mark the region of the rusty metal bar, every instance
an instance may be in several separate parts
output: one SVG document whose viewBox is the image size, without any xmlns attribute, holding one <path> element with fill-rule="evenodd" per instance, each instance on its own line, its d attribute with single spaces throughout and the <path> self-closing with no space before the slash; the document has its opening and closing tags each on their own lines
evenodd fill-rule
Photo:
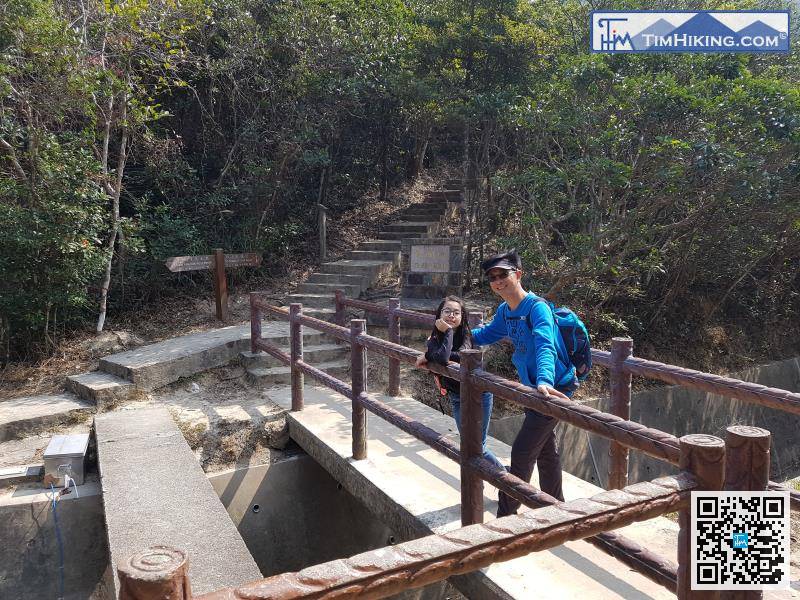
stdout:
<svg viewBox="0 0 800 600">
<path fill-rule="evenodd" d="M 349 343 L 350 342 L 351 334 L 349 328 L 342 327 L 310 316 L 301 315 L 298 320 L 303 325 Z"/>
<path fill-rule="evenodd" d="M 612 341 L 612 348 L 611 352 L 612 366 L 610 372 L 610 408 L 609 412 L 625 420 L 630 420 L 630 405 L 632 376 L 623 370 L 622 364 L 632 353 L 632 342 L 631 338 L 614 337 Z M 610 489 L 619 489 L 625 487 L 628 482 L 629 451 L 627 447 L 613 440 L 609 446 L 609 458 L 607 486 Z"/>
<path fill-rule="evenodd" d="M 657 583 L 672 591 L 676 590 L 677 567 L 674 563 L 644 548 L 622 535 L 614 532 L 607 532 L 586 540 Z M 455 462 L 460 462 L 460 451 L 458 446 L 444 435 L 413 419 L 365 393 L 361 395 L 361 403 L 371 412 L 416 438 Z M 481 457 L 470 459 L 469 466 L 480 478 L 519 501 L 527 507 L 536 508 L 561 503 L 556 499 Z M 686 479 L 690 475 L 682 474 L 678 476 Z M 685 482 L 680 485 L 689 486 L 690 483 Z"/>
<path fill-rule="evenodd" d="M 726 456 L 724 489 L 731 491 L 764 491 L 768 485 L 770 465 L 770 451 L 771 435 L 769 431 L 761 428 L 749 426 L 729 426 L 726 431 Z M 741 590 L 731 591 L 725 590 L 720 592 L 720 600 L 759 600 L 764 596 L 761 590 Z"/>
<path fill-rule="evenodd" d="M 119 600 L 148 600 L 154 598 L 161 600 L 192 600 L 192 596 L 188 570 L 188 560 L 184 551 L 168 546 L 156 545 L 138 553 L 119 563 L 117 571 L 120 585 Z"/>
<path fill-rule="evenodd" d="M 297 366 L 298 361 L 303 360 L 303 338 L 302 325 L 298 318 L 302 313 L 302 303 L 291 303 L 289 311 L 290 332 L 291 380 L 291 389 L 292 411 L 299 411 L 303 410 L 304 402 L 303 392 L 304 388 L 304 374 Z"/>
<path fill-rule="evenodd" d="M 298 367 L 303 373 L 312 377 L 338 393 L 349 399 L 352 399 L 352 390 L 350 385 L 319 369 L 303 361 L 298 361 Z"/>
<path fill-rule="evenodd" d="M 291 356 L 278 348 L 270 344 L 263 339 L 260 339 L 255 342 L 257 349 L 265 352 L 281 361 L 287 365 L 291 365 Z"/>
<path fill-rule="evenodd" d="M 704 434 L 692 434 L 680 437 L 680 468 L 691 472 L 697 481 L 699 490 L 721 490 L 724 482 L 725 452 L 725 442 L 720 438 Z M 690 506 L 679 509 L 678 566 L 678 574 L 677 597 L 682 600 L 689 598 L 693 600 L 717 598 L 719 591 L 709 591 L 691 590 L 691 557 Z"/>
<path fill-rule="evenodd" d="M 270 304 L 256 294 L 258 293 L 254 293 L 256 296 L 255 300 L 251 299 L 251 304 L 255 303 L 259 309 L 265 312 L 284 320 L 288 320 L 288 308 L 278 307 Z"/>
<path fill-rule="evenodd" d="M 360 399 L 362 394 L 366 393 L 366 377 L 367 373 L 366 350 L 360 339 L 366 331 L 366 321 L 362 319 L 353 319 L 350 326 L 351 336 L 351 361 L 352 411 L 352 451 L 354 460 L 361 460 L 367 458 L 367 427 L 366 410 Z"/>
<path fill-rule="evenodd" d="M 627 429 L 625 425 L 604 426 L 598 421 L 593 429 L 564 416 L 559 416 L 560 419 L 626 445 L 673 464 L 677 464 L 676 451 L 672 449 L 667 450 L 666 455 L 615 438 L 611 431 L 620 427 Z M 420 353 L 411 349 L 370 336 L 365 336 L 364 344 L 368 347 L 376 350 L 380 353 L 412 364 Z M 300 322 L 312 328 L 328 334 L 341 340 L 349 341 L 350 336 L 349 330 L 321 320 L 302 315 Z M 769 490 L 790 492 L 790 502 L 792 510 L 800 511 L 800 492 L 791 490 L 771 480 L 768 486 Z M 633 423 L 636 429 L 636 435 L 648 436 L 647 432 L 655 432 L 660 437 L 662 442 L 675 447 L 677 437 Z M 288 313 L 286 309 L 269 305 L 258 297 L 255 302 L 257 308 L 288 321 Z M 458 367 L 429 364 L 427 368 L 433 372 L 456 379 L 460 376 Z M 593 349 L 593 360 L 602 366 L 610 366 L 610 353 Z M 259 344 L 259 348 L 288 363 L 286 355 L 276 353 L 277 351 Z M 399 309 L 398 313 L 410 313 L 432 324 L 433 316 Z M 507 396 L 509 390 L 485 387 L 499 396 L 512 400 L 516 399 Z M 525 388 L 535 397 L 536 391 L 516 383 L 516 387 Z M 607 415 L 586 407 L 582 407 L 599 415 Z M 577 409 L 580 405 L 572 405 Z M 255 301 L 251 297 L 251 304 Z M 544 412 L 541 408 L 534 408 Z"/>
<path fill-rule="evenodd" d="M 250 293 L 249 297 L 250 305 L 251 353 L 256 354 L 259 352 L 257 341 L 261 339 L 262 332 L 261 328 L 262 320 L 262 312 L 258 302 L 258 298 L 257 293 Z"/>
<path fill-rule="evenodd" d="M 396 344 L 400 344 L 400 334 L 399 321 L 396 312 L 400 305 L 400 298 L 390 298 L 388 302 L 388 335 L 389 341 Z M 399 396 L 400 376 L 400 361 L 396 358 L 389 358 L 389 371 L 388 396 Z"/>
<path fill-rule="evenodd" d="M 343 300 L 343 304 L 350 307 L 384 315 L 388 314 L 388 308 L 371 302 L 344 297 Z"/>
<path fill-rule="evenodd" d="M 481 393 L 471 384 L 470 377 L 473 370 L 482 364 L 483 352 L 475 349 L 465 349 L 460 352 L 460 387 L 461 409 L 460 438 L 460 451 L 461 521 L 464 526 L 483 522 L 484 503 L 483 498 L 483 481 L 469 467 L 470 459 L 483 456 L 482 443 L 482 424 Z"/>
<path fill-rule="evenodd" d="M 623 369 L 633 375 L 659 380 L 670 384 L 679 385 L 780 410 L 795 414 L 800 414 L 800 393 L 765 386 L 732 378 L 702 372 L 690 369 L 635 357 L 624 360 Z M 592 353 L 593 361 L 603 366 L 611 367 L 610 353 L 593 349 Z"/>
<path fill-rule="evenodd" d="M 417 322 L 426 325 L 434 326 L 433 325 L 435 321 L 435 316 L 430 314 L 420 313 L 406 309 L 401 308 L 396 311 L 398 317 Z"/>
<path fill-rule="evenodd" d="M 578 500 L 494 520 L 490 523 L 472 525 L 442 535 L 433 535 L 351 557 L 313 566 L 296 573 L 287 573 L 245 585 L 235 590 L 222 590 L 201 596 L 195 600 L 260 600 L 328 598 L 358 598 L 362 600 L 384 598 L 408 589 L 421 587 L 445 579 L 556 546 L 660 515 L 685 504 L 692 487 L 687 480 L 666 478 L 620 490 L 605 491 L 591 498 Z"/>
<path fill-rule="evenodd" d="M 496 396 L 517 402 L 523 406 L 556 417 L 561 420 L 641 451 L 651 456 L 676 464 L 679 460 L 678 440 L 675 436 L 605 413 L 589 407 L 551 397 L 546 399 L 534 389 L 478 369 L 471 376 L 471 382 L 481 390 L 493 392 Z M 413 364 L 420 352 L 363 333 L 360 343 L 366 348 L 375 350 L 381 354 Z M 349 341 L 352 333 L 335 325 L 306 316 L 300 316 L 299 322 Z M 444 366 L 429 364 L 427 369 L 456 379 L 460 379 L 460 368 L 455 365 Z"/>
<path fill-rule="evenodd" d="M 672 464 L 679 464 L 679 449 L 678 438 L 659 430 L 646 427 L 638 423 L 624 420 L 616 416 L 574 402 L 553 397 L 546 398 L 534 389 L 487 372 L 480 369 L 473 374 L 472 379 L 480 389 L 492 392 L 497 397 L 501 397 L 576 426 L 620 443 Z"/>
<path fill-rule="evenodd" d="M 675 593 L 677 583 L 677 564 L 647 549 L 630 539 L 616 532 L 605 532 L 585 540 L 655 582 Z M 483 457 L 477 457 L 470 460 L 470 467 L 485 481 L 493 485 L 499 490 L 514 498 L 524 505 L 531 508 L 560 504 L 560 501 L 492 463 Z M 692 476 L 687 473 L 681 473 L 677 477 L 685 480 L 681 485 L 688 487 L 694 485 Z"/>
</svg>

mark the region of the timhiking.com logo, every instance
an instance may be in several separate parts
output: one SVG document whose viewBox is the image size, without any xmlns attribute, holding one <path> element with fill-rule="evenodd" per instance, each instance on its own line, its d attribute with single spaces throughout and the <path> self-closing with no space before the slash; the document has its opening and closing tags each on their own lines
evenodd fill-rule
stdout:
<svg viewBox="0 0 800 600">
<path fill-rule="evenodd" d="M 656 12 L 652 11 L 594 11 L 591 15 L 591 50 L 595 53 L 689 52 L 745 52 L 752 53 L 775 52 L 789 53 L 789 11 L 769 11 L 765 12 L 743 11 Z"/>
</svg>

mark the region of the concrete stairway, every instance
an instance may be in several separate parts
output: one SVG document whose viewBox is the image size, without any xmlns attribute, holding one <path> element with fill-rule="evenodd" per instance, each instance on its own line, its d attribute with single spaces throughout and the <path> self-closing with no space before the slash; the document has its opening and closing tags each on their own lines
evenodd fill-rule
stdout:
<svg viewBox="0 0 800 600">
<path fill-rule="evenodd" d="M 249 351 L 249 323 L 179 337 L 105 357 L 101 360 L 98 371 L 67 376 L 65 394 L 17 399 L 3 403 L 4 410 L 0 410 L 0 442 L 37 434 L 49 426 L 80 421 L 96 411 L 104 411 L 141 393 L 156 389 L 208 369 L 224 365 L 238 358 L 251 382 L 263 385 L 283 384 L 290 380 L 290 369 L 263 352 L 253 356 Z M 350 297 L 357 297 L 383 274 L 390 272 L 399 265 L 402 241 L 436 234 L 452 203 L 461 200 L 461 190 L 454 188 L 427 192 L 423 202 L 412 205 L 403 210 L 398 220 L 386 226 L 374 240 L 363 242 L 343 260 L 327 263 L 287 298 L 287 303 L 302 302 L 305 314 L 331 321 L 334 313 L 334 291 L 341 288 Z M 306 331 L 304 337 L 305 360 L 337 377 L 349 374 L 349 350 L 314 331 Z M 288 324 L 284 322 L 267 322 L 262 328 L 262 335 L 288 352 Z"/>
<path fill-rule="evenodd" d="M 303 336 L 303 357 L 304 361 L 340 379 L 348 377 L 350 369 L 350 361 L 349 346 L 336 343 L 326 335 L 306 329 Z M 245 369 L 246 377 L 249 383 L 261 386 L 284 385 L 291 383 L 291 368 L 272 356 L 262 352 L 254 354 L 248 350 L 240 353 L 239 362 Z M 280 340 L 270 340 L 288 354 L 290 351 L 288 338 Z"/>
<path fill-rule="evenodd" d="M 313 273 L 306 282 L 300 285 L 295 293 L 286 298 L 286 304 L 298 302 L 302 304 L 304 314 L 325 320 L 332 320 L 335 310 L 334 294 L 336 289 L 342 289 L 348 297 L 356 298 L 383 275 L 389 273 L 399 266 L 401 249 L 403 240 L 435 236 L 442 225 L 442 221 L 447 215 L 450 203 L 461 201 L 460 181 L 447 181 L 446 189 L 430 191 L 425 194 L 423 202 L 410 205 L 398 215 L 398 220 L 386 225 L 379 233 L 376 239 L 363 242 L 354 250 L 350 251 L 345 259 L 323 264 L 318 272 Z"/>
</svg>

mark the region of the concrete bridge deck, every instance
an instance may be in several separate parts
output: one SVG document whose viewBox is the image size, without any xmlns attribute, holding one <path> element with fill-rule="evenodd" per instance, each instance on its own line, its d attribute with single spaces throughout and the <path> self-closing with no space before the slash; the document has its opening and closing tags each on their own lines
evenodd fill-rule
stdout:
<svg viewBox="0 0 800 600">
<path fill-rule="evenodd" d="M 351 456 L 351 438 L 350 401 L 326 388 L 305 386 L 305 410 L 288 414 L 290 436 L 350 492 L 359 499 L 403 540 L 460 528 L 459 466 L 401 430 L 373 415 L 368 416 L 368 459 L 355 462 Z M 605 598 L 647 599 L 652 598 L 675 598 L 672 594 L 586 542 L 580 541 L 504 563 L 499 563 L 479 572 L 455 578 L 453 582 L 470 600 L 550 598 L 568 599 Z M 664 517 L 622 528 L 624 535 L 676 562 L 678 525 Z M 379 396 L 382 401 L 456 440 L 458 436 L 453 419 L 413 399 Z M 564 491 L 567 500 L 592 495 L 601 491 L 598 487 L 564 473 Z M 497 493 L 493 487 L 485 485 L 485 521 L 492 520 L 496 511 Z M 510 461 L 510 446 L 490 438 L 489 447 L 506 465 Z M 290 388 L 270 390 L 271 399 L 289 409 L 290 405 Z"/>
</svg>

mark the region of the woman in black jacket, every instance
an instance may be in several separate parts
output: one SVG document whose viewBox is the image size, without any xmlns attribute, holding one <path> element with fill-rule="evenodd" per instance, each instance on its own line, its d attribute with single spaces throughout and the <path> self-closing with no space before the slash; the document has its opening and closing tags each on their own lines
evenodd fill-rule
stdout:
<svg viewBox="0 0 800 600">
<path fill-rule="evenodd" d="M 428 361 L 444 365 L 449 361 L 460 362 L 459 351 L 473 348 L 472 339 L 469 327 L 465 323 L 467 312 L 462 300 L 455 296 L 447 296 L 436 309 L 436 319 L 432 334 L 428 340 L 426 353 L 415 362 L 417 366 L 424 366 Z M 486 439 L 492 411 L 493 397 L 490 392 L 482 392 L 482 445 L 485 458 L 500 467 L 504 467 L 494 454 L 486 448 Z M 451 403 L 453 415 L 459 432 L 461 432 L 460 385 L 458 381 L 443 376 L 441 383 Z"/>
</svg>

